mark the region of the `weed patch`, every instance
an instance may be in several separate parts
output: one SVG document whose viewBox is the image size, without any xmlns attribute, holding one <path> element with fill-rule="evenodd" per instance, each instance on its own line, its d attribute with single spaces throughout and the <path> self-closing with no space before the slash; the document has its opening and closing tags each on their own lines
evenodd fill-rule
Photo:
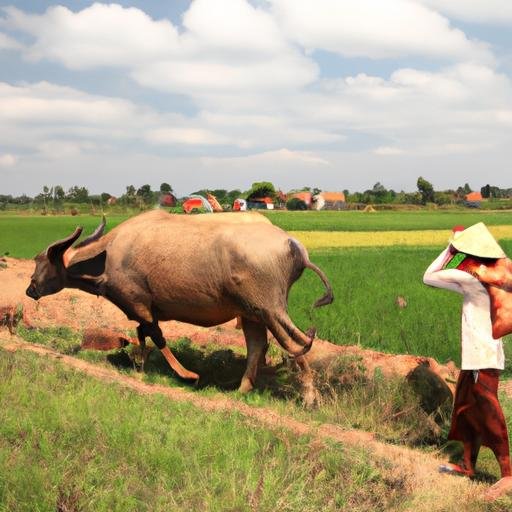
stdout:
<svg viewBox="0 0 512 512">
<path fill-rule="evenodd" d="M 185 509 L 189 510 L 284 511 L 350 510 L 360 511 L 396 509 L 407 497 L 403 483 L 384 464 L 374 461 L 364 449 L 347 449 L 334 444 L 319 446 L 305 436 L 298 438 L 287 431 L 277 430 L 272 432 L 252 424 L 235 413 L 205 413 L 189 405 L 172 403 L 159 396 L 141 396 L 113 385 L 94 381 L 82 375 L 65 369 L 57 363 L 29 354 L 3 354 L 0 363 L 0 436 L 0 510 L 15 512 L 24 510 L 151 511 Z"/>
</svg>

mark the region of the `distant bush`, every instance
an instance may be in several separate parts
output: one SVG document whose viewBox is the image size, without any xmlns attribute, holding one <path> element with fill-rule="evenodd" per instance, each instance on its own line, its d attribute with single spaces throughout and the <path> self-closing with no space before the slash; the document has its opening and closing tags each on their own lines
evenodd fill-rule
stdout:
<svg viewBox="0 0 512 512">
<path fill-rule="evenodd" d="M 289 210 L 307 210 L 307 206 L 305 202 L 304 201 L 300 199 L 295 197 L 290 199 L 286 202 L 286 208 Z"/>
</svg>

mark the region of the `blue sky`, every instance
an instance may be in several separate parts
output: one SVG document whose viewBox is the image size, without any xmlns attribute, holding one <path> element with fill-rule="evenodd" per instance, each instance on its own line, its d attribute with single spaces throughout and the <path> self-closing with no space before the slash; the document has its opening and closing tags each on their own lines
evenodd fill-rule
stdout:
<svg viewBox="0 0 512 512">
<path fill-rule="evenodd" d="M 203 188 L 248 189 L 253 181 L 270 180 L 284 190 L 305 186 L 334 190 L 365 190 L 378 182 L 396 190 L 415 190 L 418 175 L 430 180 L 436 189 L 455 188 L 467 182 L 476 190 L 487 183 L 511 188 L 512 184 L 507 167 L 511 160 L 512 98 L 512 4 L 504 0 L 274 0 L 222 0 L 126 1 L 109 4 L 84 1 L 60 2 L 18 0 L 14 3 L 0 1 L 0 193 L 36 195 L 44 185 L 85 185 L 93 192 L 122 193 L 127 185 L 151 184 L 155 189 L 165 180 L 181 195 Z"/>
</svg>

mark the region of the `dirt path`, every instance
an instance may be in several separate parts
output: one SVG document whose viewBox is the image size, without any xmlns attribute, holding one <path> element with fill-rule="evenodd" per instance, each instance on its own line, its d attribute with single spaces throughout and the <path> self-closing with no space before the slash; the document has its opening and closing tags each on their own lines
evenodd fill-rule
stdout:
<svg viewBox="0 0 512 512">
<path fill-rule="evenodd" d="M 56 360 L 67 367 L 80 371 L 94 378 L 128 388 L 140 394 L 161 394 L 173 401 L 190 403 L 204 411 L 223 411 L 236 412 L 269 429 L 285 428 L 298 435 L 309 435 L 317 442 L 332 441 L 346 445 L 363 447 L 371 452 L 375 457 L 387 461 L 402 480 L 413 498 L 414 502 L 408 510 L 425 511 L 422 504 L 428 495 L 428 511 L 454 510 L 462 503 L 469 503 L 480 498 L 486 486 L 461 478 L 437 474 L 437 467 L 442 460 L 434 455 L 404 447 L 390 445 L 377 441 L 372 434 L 353 430 L 343 430 L 335 425 L 300 421 L 265 407 L 254 407 L 219 394 L 212 397 L 205 397 L 191 391 L 160 385 L 147 384 L 135 378 L 120 374 L 117 371 L 62 354 L 42 346 L 25 342 L 17 336 L 7 336 L 3 332 L 0 336 L 0 349 L 7 351 L 26 351 Z M 433 503 L 439 503 L 439 508 L 433 507 Z"/>
</svg>

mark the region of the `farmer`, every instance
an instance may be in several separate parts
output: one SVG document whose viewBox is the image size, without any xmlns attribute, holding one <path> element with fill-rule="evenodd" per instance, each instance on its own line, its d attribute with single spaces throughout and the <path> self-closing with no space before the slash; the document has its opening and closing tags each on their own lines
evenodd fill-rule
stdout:
<svg viewBox="0 0 512 512">
<path fill-rule="evenodd" d="M 491 301 L 489 281 L 479 278 L 479 274 L 486 275 L 486 268 L 494 268 L 496 262 L 507 257 L 483 223 L 479 223 L 468 228 L 456 227 L 448 246 L 427 269 L 423 279 L 425 284 L 458 292 L 463 295 L 461 343 L 462 347 L 461 370 L 456 387 L 450 432 L 447 439 L 462 441 L 464 448 L 462 464 L 445 464 L 440 467 L 440 471 L 468 476 L 474 476 L 476 462 L 481 445 L 488 446 L 494 453 L 501 469 L 501 479 L 486 492 L 486 499 L 492 500 L 512 490 L 512 477 L 507 426 L 497 395 L 500 371 L 504 369 L 504 354 L 501 338 L 494 339 L 492 318 L 497 316 L 493 308 L 500 309 L 500 301 Z M 508 294 L 509 303 L 512 295 Z"/>
</svg>

